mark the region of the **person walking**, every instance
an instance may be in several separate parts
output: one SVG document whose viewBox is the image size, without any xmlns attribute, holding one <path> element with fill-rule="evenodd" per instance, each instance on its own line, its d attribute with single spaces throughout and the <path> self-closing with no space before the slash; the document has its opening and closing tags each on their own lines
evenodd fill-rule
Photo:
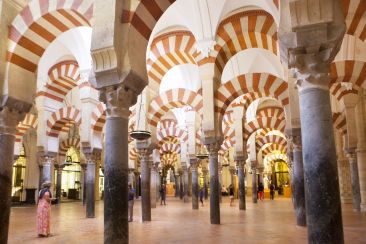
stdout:
<svg viewBox="0 0 366 244">
<path fill-rule="evenodd" d="M 258 187 L 259 198 L 262 202 L 264 198 L 264 187 L 262 182 L 260 182 L 258 186 Z"/>
<path fill-rule="evenodd" d="M 163 202 L 165 206 L 166 204 L 166 188 L 165 184 L 162 184 L 162 185 L 159 192 L 160 192 L 161 201 L 161 205 L 163 205 Z"/>
<path fill-rule="evenodd" d="M 51 201 L 52 195 L 49 188 L 50 188 L 51 184 L 48 180 L 42 184 L 41 188 L 42 188 L 39 192 L 38 200 L 37 213 L 37 229 L 38 237 L 46 237 L 50 236 L 50 228 L 51 206 Z"/>
<path fill-rule="evenodd" d="M 273 200 L 274 200 L 275 191 L 275 187 L 272 182 L 270 185 L 270 199 Z"/>
<path fill-rule="evenodd" d="M 234 188 L 232 184 L 230 184 L 229 189 L 230 204 L 230 206 L 233 206 L 234 202 Z"/>
<path fill-rule="evenodd" d="M 202 208 L 204 206 L 203 202 L 204 194 L 204 188 L 202 188 L 204 187 L 200 188 L 199 197 L 200 197 L 200 201 L 202 205 L 201 204 Z"/>
<path fill-rule="evenodd" d="M 132 184 L 130 182 L 128 185 L 128 221 L 131 222 L 133 221 L 133 210 L 135 194 L 135 190 L 132 188 Z"/>
</svg>

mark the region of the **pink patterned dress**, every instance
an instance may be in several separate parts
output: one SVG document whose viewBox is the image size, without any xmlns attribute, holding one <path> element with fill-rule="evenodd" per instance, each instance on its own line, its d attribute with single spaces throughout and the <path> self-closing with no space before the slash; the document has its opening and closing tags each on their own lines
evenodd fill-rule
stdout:
<svg viewBox="0 0 366 244">
<path fill-rule="evenodd" d="M 39 199 L 37 211 L 37 231 L 38 235 L 46 236 L 50 235 L 50 219 L 51 211 L 50 196 L 49 192 L 46 192 L 43 197 Z"/>
</svg>

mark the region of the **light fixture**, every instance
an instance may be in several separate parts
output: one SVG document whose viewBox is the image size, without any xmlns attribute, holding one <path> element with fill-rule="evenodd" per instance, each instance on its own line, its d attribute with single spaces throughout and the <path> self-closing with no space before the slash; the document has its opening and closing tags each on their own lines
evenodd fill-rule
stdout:
<svg viewBox="0 0 366 244">
<path fill-rule="evenodd" d="M 132 138 L 141 141 L 149 139 L 151 137 L 151 133 L 148 131 L 144 130 L 134 130 L 130 132 L 131 139 Z M 137 129 L 139 128 L 140 119 L 142 104 L 142 93 L 140 96 L 140 105 L 137 123 Z"/>
</svg>

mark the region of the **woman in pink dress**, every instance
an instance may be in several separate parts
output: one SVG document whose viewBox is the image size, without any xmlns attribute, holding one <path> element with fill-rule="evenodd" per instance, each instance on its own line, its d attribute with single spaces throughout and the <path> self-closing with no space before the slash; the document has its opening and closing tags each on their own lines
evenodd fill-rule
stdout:
<svg viewBox="0 0 366 244">
<path fill-rule="evenodd" d="M 38 205 L 37 212 L 37 228 L 38 236 L 41 237 L 46 237 L 50 236 L 50 223 L 51 205 L 51 201 L 52 195 L 49 189 L 52 183 L 48 182 L 44 182 L 42 185 L 42 189 L 39 193 Z"/>
</svg>

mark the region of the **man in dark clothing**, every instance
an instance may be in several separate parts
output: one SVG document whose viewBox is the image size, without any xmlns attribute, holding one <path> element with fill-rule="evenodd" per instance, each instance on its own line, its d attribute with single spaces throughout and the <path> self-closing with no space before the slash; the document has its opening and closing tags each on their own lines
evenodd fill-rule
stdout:
<svg viewBox="0 0 366 244">
<path fill-rule="evenodd" d="M 270 187 L 270 199 L 273 200 L 274 200 L 275 188 L 275 187 L 271 182 Z"/>
<path fill-rule="evenodd" d="M 166 188 L 165 184 L 162 184 L 161 188 L 160 188 L 161 204 L 162 205 L 163 205 L 163 201 L 165 206 L 166 204 Z"/>
</svg>

